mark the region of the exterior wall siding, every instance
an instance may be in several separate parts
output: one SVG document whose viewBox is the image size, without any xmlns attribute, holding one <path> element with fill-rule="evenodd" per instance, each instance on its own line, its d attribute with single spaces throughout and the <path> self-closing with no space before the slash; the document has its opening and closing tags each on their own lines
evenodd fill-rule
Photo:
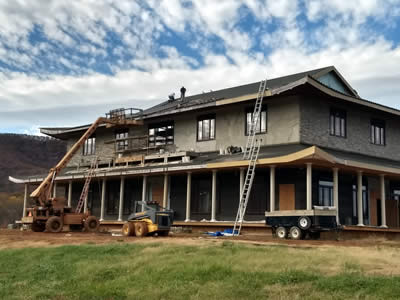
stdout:
<svg viewBox="0 0 400 300">
<path fill-rule="evenodd" d="M 301 115 L 300 139 L 302 143 L 320 146 L 345 151 L 378 157 L 396 160 L 400 160 L 400 131 L 397 129 L 400 128 L 400 120 L 378 111 L 364 108 L 359 106 L 342 103 L 338 101 L 331 101 L 325 98 L 319 98 L 315 96 L 302 98 L 300 107 Z M 330 135 L 330 123 L 329 121 L 331 108 L 338 108 L 346 110 L 347 134 L 346 138 L 333 136 Z M 370 123 L 372 118 L 385 120 L 386 124 L 386 146 L 375 145 L 370 142 Z"/>
<path fill-rule="evenodd" d="M 254 102 L 248 102 L 227 106 L 218 107 L 208 110 L 202 111 L 198 111 L 150 120 L 146 120 L 143 126 L 130 127 L 129 132 L 129 137 L 145 135 L 147 134 L 149 124 L 156 123 L 165 120 L 174 120 L 174 146 L 169 146 L 170 151 L 186 151 L 207 152 L 223 150 L 230 146 L 240 146 L 244 147 L 247 139 L 245 132 L 246 109 L 254 107 Z M 265 102 L 267 109 L 267 132 L 264 134 L 258 134 L 256 137 L 262 139 L 262 145 L 272 145 L 294 143 L 300 142 L 300 112 L 299 101 L 297 97 L 283 97 L 270 102 Z M 101 128 L 96 131 L 96 152 L 95 156 L 98 156 L 101 164 L 108 164 L 114 156 L 114 143 L 107 143 L 115 138 L 114 128 Z M 215 139 L 208 141 L 197 141 L 197 118 L 202 115 L 212 113 L 216 113 Z M 72 167 L 87 165 L 93 160 L 95 155 L 83 156 L 83 146 L 71 160 L 67 166 Z M 80 135 L 74 135 L 68 142 L 68 150 L 80 137 Z"/>
</svg>

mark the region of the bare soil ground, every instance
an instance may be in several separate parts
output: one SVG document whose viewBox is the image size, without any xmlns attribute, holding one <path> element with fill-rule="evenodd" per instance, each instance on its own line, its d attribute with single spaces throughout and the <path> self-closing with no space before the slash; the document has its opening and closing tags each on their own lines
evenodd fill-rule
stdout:
<svg viewBox="0 0 400 300">
<path fill-rule="evenodd" d="M 400 241 L 391 241 L 384 239 L 368 239 L 337 241 L 335 240 L 302 240 L 298 241 L 292 240 L 279 240 L 269 235 L 255 234 L 246 234 L 239 237 L 211 237 L 203 234 L 195 233 L 170 233 L 170 237 L 147 237 L 143 238 L 118 236 L 118 234 L 113 236 L 111 233 L 96 233 L 74 232 L 50 233 L 40 233 L 27 231 L 0 229 L 0 249 L 10 249 L 32 247 L 48 247 L 66 245 L 97 244 L 120 243 L 163 243 L 185 245 L 196 245 L 194 246 L 208 245 L 211 243 L 221 243 L 228 241 L 239 243 L 255 245 L 286 245 L 296 247 L 379 247 L 387 247 L 400 248 Z"/>
</svg>

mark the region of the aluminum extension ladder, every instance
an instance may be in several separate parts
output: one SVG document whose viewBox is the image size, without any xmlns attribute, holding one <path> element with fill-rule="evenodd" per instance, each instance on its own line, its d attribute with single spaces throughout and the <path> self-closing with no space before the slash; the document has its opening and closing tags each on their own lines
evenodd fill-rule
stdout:
<svg viewBox="0 0 400 300">
<path fill-rule="evenodd" d="M 98 158 L 96 158 L 98 157 L 94 158 L 92 162 L 87 176 L 85 182 L 80 198 L 76 207 L 75 213 L 81 213 L 83 207 L 86 199 L 88 195 L 90 184 L 92 177 L 93 177 L 97 166 Z"/>
<path fill-rule="evenodd" d="M 261 140 L 255 139 L 257 127 L 258 122 L 262 108 L 262 103 L 267 83 L 267 78 L 266 80 L 261 81 L 253 113 L 248 137 L 244 151 L 243 158 L 245 160 L 249 160 L 249 163 L 244 183 L 242 189 L 240 197 L 239 206 L 236 217 L 232 234 L 233 236 L 241 234 L 240 233 L 245 214 L 254 178 L 256 164 L 260 148 Z"/>
</svg>

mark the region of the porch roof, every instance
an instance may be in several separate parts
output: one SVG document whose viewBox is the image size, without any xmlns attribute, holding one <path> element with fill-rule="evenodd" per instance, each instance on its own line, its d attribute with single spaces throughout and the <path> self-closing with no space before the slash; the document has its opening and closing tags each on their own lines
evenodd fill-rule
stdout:
<svg viewBox="0 0 400 300">
<path fill-rule="evenodd" d="M 300 144 L 290 144 L 286 145 L 261 147 L 258 159 L 258 166 L 278 165 L 296 165 L 311 162 L 316 166 L 331 167 L 336 167 L 341 169 L 356 170 L 361 170 L 367 173 L 376 174 L 384 174 L 392 176 L 400 176 L 400 161 L 395 161 L 369 156 L 322 148 L 315 146 Z M 212 153 L 203 153 L 196 157 L 190 162 L 186 163 L 164 164 L 160 164 L 144 166 L 123 166 L 107 168 L 99 168 L 94 177 L 100 178 L 107 177 L 145 175 L 168 173 L 180 173 L 190 171 L 197 171 L 215 169 L 230 169 L 243 167 L 247 167 L 249 162 L 246 160 L 242 160 L 242 153 L 223 155 L 214 152 Z M 81 180 L 87 175 L 87 169 L 66 168 L 57 176 L 57 181 L 76 180 Z M 9 177 L 9 180 L 15 183 L 40 183 L 47 174 L 39 174 L 34 176 L 19 178 Z"/>
</svg>

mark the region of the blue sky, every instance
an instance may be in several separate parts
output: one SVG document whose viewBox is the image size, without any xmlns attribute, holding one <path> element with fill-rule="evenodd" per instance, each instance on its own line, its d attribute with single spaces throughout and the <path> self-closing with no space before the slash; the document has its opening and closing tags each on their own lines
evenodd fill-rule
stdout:
<svg viewBox="0 0 400 300">
<path fill-rule="evenodd" d="M 140 1 L 127 0 L 67 1 L 58 0 L 36 1 L 14 1 L 0 0 L 0 132 L 37 133 L 40 126 L 73 126 L 91 122 L 110 109 L 120 107 L 148 107 L 166 99 L 168 94 L 175 92 L 184 84 L 189 95 L 264 79 L 266 75 L 270 78 L 335 64 L 338 69 L 363 98 L 399 108 L 400 80 L 400 0 L 302 0 L 260 1 L 256 0 Z"/>
</svg>

